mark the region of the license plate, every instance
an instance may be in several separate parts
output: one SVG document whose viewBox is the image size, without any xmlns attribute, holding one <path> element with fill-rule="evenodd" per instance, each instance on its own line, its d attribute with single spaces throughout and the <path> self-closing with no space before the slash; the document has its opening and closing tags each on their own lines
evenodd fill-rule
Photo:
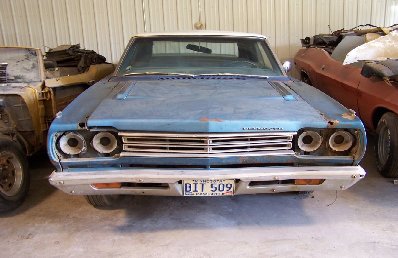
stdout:
<svg viewBox="0 0 398 258">
<path fill-rule="evenodd" d="M 210 179 L 211 180 L 204 179 L 206 180 L 198 179 L 194 179 L 190 180 L 183 180 L 183 188 L 184 196 L 230 196 L 234 194 L 234 190 L 235 184 L 233 179 L 220 180 L 214 179 L 216 180 Z"/>
</svg>

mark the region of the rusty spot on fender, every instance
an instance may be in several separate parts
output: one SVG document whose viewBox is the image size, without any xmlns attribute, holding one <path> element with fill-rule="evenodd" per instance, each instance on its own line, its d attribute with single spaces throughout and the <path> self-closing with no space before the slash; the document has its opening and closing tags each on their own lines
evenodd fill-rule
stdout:
<svg viewBox="0 0 398 258">
<path fill-rule="evenodd" d="M 339 124 L 339 121 L 337 120 L 329 120 L 328 123 L 328 128 L 333 128 Z"/>
<path fill-rule="evenodd" d="M 354 110 L 350 109 L 348 111 L 342 114 L 342 117 L 349 120 L 354 120 L 356 116 L 356 112 Z"/>
<path fill-rule="evenodd" d="M 224 120 L 217 118 L 211 118 L 204 117 L 200 118 L 200 121 L 203 122 L 221 122 Z"/>
<path fill-rule="evenodd" d="M 327 127 L 329 128 L 333 128 L 339 124 L 339 121 L 337 120 L 333 120 L 327 116 L 323 113 L 320 113 L 321 116 L 326 120 L 327 120 Z"/>
</svg>

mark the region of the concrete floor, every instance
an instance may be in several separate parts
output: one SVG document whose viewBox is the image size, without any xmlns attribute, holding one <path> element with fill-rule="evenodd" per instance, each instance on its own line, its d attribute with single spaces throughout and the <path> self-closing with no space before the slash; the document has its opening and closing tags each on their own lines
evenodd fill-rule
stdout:
<svg viewBox="0 0 398 258">
<path fill-rule="evenodd" d="M 147 197 L 126 197 L 115 210 L 98 210 L 87 204 L 83 197 L 70 196 L 56 190 L 49 185 L 47 178 L 52 169 L 44 154 L 31 160 L 33 179 L 30 194 L 22 207 L 13 213 L 0 218 L 0 257 L 184 257 L 396 257 L 398 250 L 398 185 L 393 185 L 391 180 L 380 177 L 376 172 L 372 140 L 371 138 L 367 154 L 362 164 L 368 173 L 365 179 L 350 189 L 337 193 L 333 191 L 323 192 L 316 192 L 311 196 L 292 194 L 278 194 L 209 198 Z"/>
</svg>

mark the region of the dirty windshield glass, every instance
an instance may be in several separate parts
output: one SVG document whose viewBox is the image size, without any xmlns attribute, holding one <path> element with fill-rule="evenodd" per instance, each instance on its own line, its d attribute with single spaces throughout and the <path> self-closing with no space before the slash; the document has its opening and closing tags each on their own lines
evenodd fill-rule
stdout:
<svg viewBox="0 0 398 258">
<path fill-rule="evenodd" d="M 0 48 L 0 83 L 25 83 L 36 82 L 41 80 L 37 54 L 35 50 L 31 49 L 17 48 Z"/>
<path fill-rule="evenodd" d="M 282 73 L 273 55 L 264 39 L 253 38 L 209 37 L 150 37 L 146 38 L 137 38 L 129 48 L 118 70 L 120 75 L 128 75 L 144 73 L 185 74 L 234 74 L 268 76 L 280 76 Z"/>
</svg>

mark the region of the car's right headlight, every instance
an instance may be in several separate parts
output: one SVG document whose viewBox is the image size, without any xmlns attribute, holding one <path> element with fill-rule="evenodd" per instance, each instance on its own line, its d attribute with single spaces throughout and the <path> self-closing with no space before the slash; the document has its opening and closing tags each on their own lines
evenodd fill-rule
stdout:
<svg viewBox="0 0 398 258">
<path fill-rule="evenodd" d="M 100 153 L 104 154 L 108 154 L 112 152 L 117 148 L 118 144 L 116 137 L 111 133 L 107 132 L 99 132 L 93 137 L 92 144 L 93 148 Z"/>
<path fill-rule="evenodd" d="M 118 137 L 117 133 L 110 131 L 97 131 L 82 130 L 74 132 L 67 132 L 56 134 L 55 135 L 56 138 L 54 142 L 55 146 L 55 149 L 61 157 L 66 158 L 84 158 L 101 157 L 105 156 L 107 157 L 114 156 L 121 152 L 122 146 L 121 140 Z"/>
<path fill-rule="evenodd" d="M 74 132 L 70 132 L 65 134 L 59 139 L 59 147 L 62 152 L 69 155 L 76 155 L 81 153 L 85 151 L 87 148 L 86 142 L 84 138 L 79 134 Z"/>
</svg>

